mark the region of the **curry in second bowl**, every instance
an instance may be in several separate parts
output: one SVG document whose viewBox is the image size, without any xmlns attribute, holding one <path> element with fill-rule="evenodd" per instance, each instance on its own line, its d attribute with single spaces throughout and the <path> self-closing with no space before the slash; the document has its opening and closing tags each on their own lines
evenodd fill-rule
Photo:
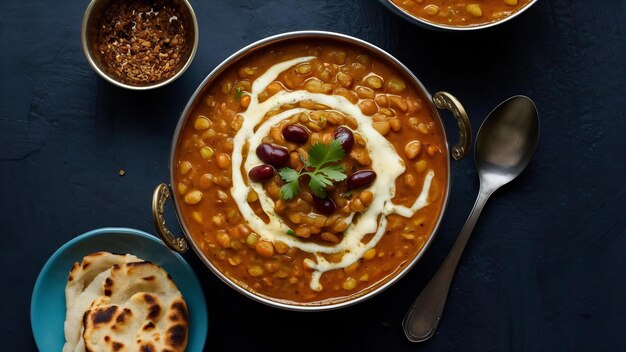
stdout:
<svg viewBox="0 0 626 352">
<path fill-rule="evenodd" d="M 388 0 L 402 10 L 410 15 L 432 23 L 450 27 L 469 27 L 478 26 L 500 21 L 519 11 L 533 1 L 531 0 Z"/>
<path fill-rule="evenodd" d="M 360 296 L 392 279 L 416 257 L 432 234 L 441 214 L 447 191 L 448 169 L 447 148 L 440 119 L 424 102 L 427 97 L 404 75 L 387 62 L 356 46 L 321 39 L 273 44 L 237 61 L 213 80 L 198 97 L 181 129 L 173 156 L 173 179 L 179 213 L 189 235 L 212 264 L 237 285 L 255 294 L 272 300 L 298 305 L 315 305 L 337 303 Z"/>
</svg>

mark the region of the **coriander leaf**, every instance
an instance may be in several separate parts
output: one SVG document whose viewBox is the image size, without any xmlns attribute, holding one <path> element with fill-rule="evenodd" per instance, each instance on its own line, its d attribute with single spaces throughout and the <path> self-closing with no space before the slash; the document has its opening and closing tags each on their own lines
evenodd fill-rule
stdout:
<svg viewBox="0 0 626 352">
<path fill-rule="evenodd" d="M 321 174 L 309 173 L 305 173 L 311 176 L 309 183 L 309 186 L 315 195 L 321 198 L 326 198 L 325 187 L 332 185 L 332 181 Z"/>
<path fill-rule="evenodd" d="M 318 172 L 323 174 L 330 179 L 334 181 L 341 181 L 345 179 L 346 179 L 345 168 L 343 165 L 329 165 L 319 170 Z"/>
<path fill-rule="evenodd" d="M 290 182 L 285 183 L 280 189 L 280 197 L 285 200 L 290 200 L 294 198 L 299 192 L 299 183 L 297 179 Z"/>
<path fill-rule="evenodd" d="M 279 170 L 279 174 L 282 179 L 286 182 L 293 182 L 293 181 L 298 179 L 300 175 L 300 173 L 293 169 L 288 167 L 284 167 Z"/>
<path fill-rule="evenodd" d="M 241 87 L 237 87 L 236 89 L 235 87 L 235 92 L 236 100 L 239 101 L 240 101 L 243 95 L 243 88 Z"/>
<path fill-rule="evenodd" d="M 295 232 L 292 230 L 290 229 L 285 232 L 290 235 L 295 235 Z"/>
<path fill-rule="evenodd" d="M 280 192 L 280 197 L 285 200 L 290 200 L 294 198 L 299 192 L 299 182 L 300 172 L 288 167 L 284 167 L 279 170 L 279 175 L 286 183 L 281 187 Z"/>
<path fill-rule="evenodd" d="M 318 168 L 322 167 L 326 163 L 339 161 L 344 157 L 345 153 L 341 147 L 341 143 L 337 140 L 333 140 L 327 145 L 319 143 L 316 144 L 311 147 L 308 152 L 309 153 L 308 162 L 311 166 Z"/>
<path fill-rule="evenodd" d="M 280 195 L 283 200 L 292 200 L 300 192 L 299 180 L 300 176 L 305 175 L 310 176 L 309 186 L 311 190 L 317 197 L 326 198 L 326 188 L 333 185 L 333 181 L 341 181 L 346 179 L 345 168 L 343 165 L 333 165 L 323 166 L 326 164 L 339 161 L 344 157 L 345 153 L 339 140 L 334 140 L 327 144 L 316 143 L 308 151 L 308 160 L 300 154 L 300 159 L 306 167 L 298 171 L 288 167 L 280 168 L 279 175 L 285 183 L 280 190 Z M 306 170 L 311 168 L 315 169 L 311 171 Z"/>
<path fill-rule="evenodd" d="M 282 186 L 280 190 L 280 197 L 286 200 L 290 200 L 294 198 L 299 192 L 299 181 L 300 173 L 293 169 L 288 167 L 286 167 L 279 170 L 279 175 L 286 183 Z"/>
</svg>

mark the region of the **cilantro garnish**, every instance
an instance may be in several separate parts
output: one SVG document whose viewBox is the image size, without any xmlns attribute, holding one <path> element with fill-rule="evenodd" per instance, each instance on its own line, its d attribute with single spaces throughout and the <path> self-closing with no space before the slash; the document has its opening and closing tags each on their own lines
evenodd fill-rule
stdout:
<svg viewBox="0 0 626 352">
<path fill-rule="evenodd" d="M 235 96 L 237 101 L 240 101 L 243 95 L 243 88 L 241 87 L 236 87 L 235 90 Z"/>
<path fill-rule="evenodd" d="M 293 230 L 289 229 L 285 232 L 290 235 L 295 235 L 295 232 Z"/>
<path fill-rule="evenodd" d="M 285 182 L 280 191 L 281 198 L 288 200 L 292 199 L 300 192 L 299 178 L 304 175 L 310 176 L 309 186 L 315 195 L 321 198 L 326 198 L 326 188 L 332 185 L 333 181 L 338 182 L 346 179 L 345 168 L 343 165 L 326 165 L 338 161 L 344 157 L 345 153 L 339 140 L 334 140 L 327 144 L 317 143 L 308 150 L 309 155 L 308 159 L 301 158 L 305 166 L 301 170 L 297 171 L 289 167 L 284 167 L 279 170 L 279 175 Z M 314 171 L 307 171 L 312 168 Z"/>
</svg>

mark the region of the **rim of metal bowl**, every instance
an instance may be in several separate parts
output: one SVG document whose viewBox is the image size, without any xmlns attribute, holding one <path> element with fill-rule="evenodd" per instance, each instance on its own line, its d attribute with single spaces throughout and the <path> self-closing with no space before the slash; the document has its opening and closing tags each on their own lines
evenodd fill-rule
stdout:
<svg viewBox="0 0 626 352">
<path fill-rule="evenodd" d="M 449 31 L 473 31 L 493 27 L 509 21 L 523 13 L 535 4 L 539 0 L 531 0 L 521 8 L 503 19 L 474 26 L 456 26 L 440 24 L 426 20 L 411 14 L 401 8 L 390 0 L 378 0 L 393 12 L 406 19 L 411 23 L 430 29 Z"/>
<path fill-rule="evenodd" d="M 293 304 L 288 301 L 273 298 L 247 290 L 235 281 L 229 278 L 213 265 L 199 247 L 191 235 L 181 214 L 177 197 L 173 196 L 176 216 L 186 238 L 197 255 L 214 274 L 229 286 L 243 295 L 256 301 L 270 306 L 293 311 L 324 311 L 337 309 L 353 305 L 364 301 L 380 293 L 403 277 L 422 257 L 434 239 L 437 233 L 446 209 L 450 191 L 451 174 L 450 169 L 450 150 L 443 122 L 429 92 L 409 69 L 390 54 L 374 45 L 357 38 L 334 32 L 310 30 L 283 33 L 267 37 L 248 45 L 231 55 L 210 72 L 206 78 L 202 81 L 187 103 L 176 126 L 172 141 L 169 164 L 170 170 L 170 184 L 174 183 L 174 161 L 178 139 L 183 126 L 198 99 L 215 79 L 224 71 L 250 54 L 268 46 L 291 40 L 303 39 L 336 41 L 363 48 L 372 53 L 377 55 L 386 60 L 413 81 L 413 83 L 428 101 L 431 111 L 438 119 L 444 135 L 447 173 L 446 180 L 446 192 L 439 217 L 428 240 L 413 259 L 403 268 L 398 271 L 387 281 L 381 285 L 353 298 L 339 299 L 334 303 L 330 299 L 328 304 Z"/>
<path fill-rule="evenodd" d="M 100 0 L 91 0 L 86 9 L 83 16 L 81 28 L 81 41 L 84 54 L 94 71 L 102 78 L 110 83 L 120 87 L 132 90 L 149 90 L 162 87 L 174 81 L 184 73 L 191 64 L 194 58 L 198 48 L 199 36 L 199 29 L 196 15 L 191 5 L 188 0 L 177 0 L 187 8 L 193 25 L 193 43 L 190 54 L 185 63 L 176 74 L 166 80 L 151 85 L 141 86 L 137 86 L 124 83 L 113 78 L 101 69 L 96 63 L 89 48 L 87 40 L 88 23 L 92 16 L 94 7 Z"/>
</svg>

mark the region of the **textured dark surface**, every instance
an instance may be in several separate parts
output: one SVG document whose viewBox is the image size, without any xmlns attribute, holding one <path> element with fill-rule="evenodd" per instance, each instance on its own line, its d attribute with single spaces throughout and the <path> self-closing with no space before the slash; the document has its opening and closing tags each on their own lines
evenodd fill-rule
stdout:
<svg viewBox="0 0 626 352">
<path fill-rule="evenodd" d="M 280 311 L 252 302 L 218 281 L 192 253 L 185 255 L 203 281 L 209 308 L 208 346 L 214 351 L 275 350 L 290 351 L 313 348 L 342 351 L 401 351 L 405 350 L 514 351 L 626 351 L 626 136 L 625 1 L 544 0 L 518 18 L 495 29 L 472 33 L 441 33 L 418 28 L 397 17 L 373 0 L 319 1 L 193 1 L 201 29 L 199 52 L 189 70 L 175 83 L 157 91 L 129 92 L 103 82 L 87 64 L 80 46 L 80 23 L 87 1 L 10 1 L 0 1 L 0 220 L 3 243 L 0 248 L 2 293 L 1 315 L 5 318 L 0 334 L 4 350 L 26 351 L 35 349 L 29 322 L 29 299 L 38 272 L 54 250 L 73 237 L 96 227 L 127 226 L 153 232 L 149 206 L 154 185 L 167 180 L 170 142 L 179 114 L 197 85 L 216 64 L 241 47 L 265 36 L 293 30 L 320 29 L 351 34 L 384 48 L 410 67 L 431 92 L 444 89 L 458 96 L 469 112 L 476 132 L 483 118 L 499 101 L 518 93 L 534 98 L 541 116 L 541 137 L 535 157 L 521 177 L 493 195 L 481 217 L 458 270 L 438 332 L 430 342 L 417 345 L 406 342 L 400 324 L 407 308 L 445 257 L 473 204 L 478 184 L 472 156 L 452 164 L 453 184 L 448 210 L 438 236 L 430 250 L 406 277 L 377 297 L 357 306 L 329 313 L 309 314 Z"/>
</svg>

